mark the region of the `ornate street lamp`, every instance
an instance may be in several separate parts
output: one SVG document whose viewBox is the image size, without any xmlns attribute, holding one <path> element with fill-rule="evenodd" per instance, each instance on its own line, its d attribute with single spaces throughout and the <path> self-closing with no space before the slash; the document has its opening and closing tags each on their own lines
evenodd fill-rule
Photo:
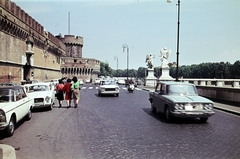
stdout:
<svg viewBox="0 0 240 159">
<path fill-rule="evenodd" d="M 128 80 L 128 75 L 129 77 L 128 73 L 129 61 L 129 48 L 127 44 L 123 44 L 122 46 L 123 50 L 123 53 L 127 47 L 127 82 Z"/>
<path fill-rule="evenodd" d="M 178 0 L 177 7 L 178 5 L 178 15 L 177 30 L 177 53 L 176 51 L 177 56 L 177 60 L 176 75 L 176 81 L 178 81 L 178 74 L 179 60 L 179 37 L 180 23 L 180 0 Z M 171 0 L 167 0 L 168 3 L 171 3 L 173 1 Z"/>
</svg>

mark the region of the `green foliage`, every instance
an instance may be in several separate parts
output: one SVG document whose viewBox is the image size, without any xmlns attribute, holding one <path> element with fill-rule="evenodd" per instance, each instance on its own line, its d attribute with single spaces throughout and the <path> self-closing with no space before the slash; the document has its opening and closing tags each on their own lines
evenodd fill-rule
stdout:
<svg viewBox="0 0 240 159">
<path fill-rule="evenodd" d="M 189 65 L 190 66 L 184 65 L 179 67 L 178 73 L 178 77 L 181 78 L 181 77 L 186 78 L 206 78 L 215 79 L 213 78 L 220 79 L 235 79 L 240 78 L 240 62 L 239 60 L 234 63 L 235 64 L 230 64 L 229 62 L 223 63 L 225 62 L 209 63 L 205 63 Z M 100 73 L 99 75 L 115 77 L 127 77 L 127 69 L 123 70 L 119 69 L 118 70 L 114 70 L 109 67 L 108 63 L 105 63 L 101 62 L 100 65 Z M 147 76 L 147 68 L 145 67 L 139 67 L 138 70 L 130 69 L 128 71 L 128 76 L 130 77 L 134 77 L 143 78 Z M 170 73 L 168 74 L 174 78 L 176 78 L 176 67 L 170 67 Z M 154 74 L 157 78 L 161 76 L 161 70 L 159 67 L 155 67 L 154 70 Z"/>
</svg>

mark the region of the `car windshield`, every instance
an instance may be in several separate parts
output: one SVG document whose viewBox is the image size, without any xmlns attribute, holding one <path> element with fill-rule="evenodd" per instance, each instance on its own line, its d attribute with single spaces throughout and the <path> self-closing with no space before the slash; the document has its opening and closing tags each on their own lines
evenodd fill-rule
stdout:
<svg viewBox="0 0 240 159">
<path fill-rule="evenodd" d="M 103 80 L 102 85 L 115 85 L 117 84 L 113 81 L 104 81 Z"/>
<path fill-rule="evenodd" d="M 10 102 L 14 101 L 14 91 L 10 89 L 0 89 L 0 103 L 6 102 Z"/>
<path fill-rule="evenodd" d="M 191 85 L 170 85 L 168 89 L 168 94 L 175 95 L 197 95 L 197 93 L 195 87 Z"/>
<path fill-rule="evenodd" d="M 28 92 L 29 92 L 32 93 L 30 92 L 43 91 L 49 91 L 49 87 L 45 85 L 33 85 L 35 86 L 31 86 L 28 88 Z"/>
</svg>

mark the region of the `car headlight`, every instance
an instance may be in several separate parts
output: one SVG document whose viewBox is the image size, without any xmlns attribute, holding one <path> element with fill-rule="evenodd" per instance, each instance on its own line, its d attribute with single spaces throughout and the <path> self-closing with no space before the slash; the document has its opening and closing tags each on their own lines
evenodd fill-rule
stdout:
<svg viewBox="0 0 240 159">
<path fill-rule="evenodd" d="M 205 110 L 209 110 L 213 109 L 213 104 L 211 103 L 207 103 L 203 105 L 203 107 Z"/>
<path fill-rule="evenodd" d="M 175 107 L 176 110 L 183 110 L 184 108 L 184 104 L 178 103 L 176 103 L 174 107 Z"/>
<path fill-rule="evenodd" d="M 0 110 L 0 122 L 6 122 L 6 115 L 4 111 L 2 110 Z"/>
<path fill-rule="evenodd" d="M 45 99 L 45 101 L 49 102 L 51 98 L 52 97 L 46 96 Z"/>
</svg>

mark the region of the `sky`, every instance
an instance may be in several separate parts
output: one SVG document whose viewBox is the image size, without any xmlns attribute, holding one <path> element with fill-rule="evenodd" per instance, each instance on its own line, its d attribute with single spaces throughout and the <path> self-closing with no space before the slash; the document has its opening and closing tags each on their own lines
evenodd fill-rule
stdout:
<svg viewBox="0 0 240 159">
<path fill-rule="evenodd" d="M 165 47 L 172 50 L 168 60 L 170 63 L 177 62 L 177 29 L 178 13 L 177 0 L 172 0 L 172 3 L 167 3 L 167 0 L 11 0 L 14 2 L 45 28 L 45 30 L 55 35 L 68 35 L 70 29 L 70 35 L 82 36 L 84 41 L 82 53 L 84 58 L 93 58 L 108 63 L 112 69 L 127 69 L 127 61 L 129 64 L 128 69 L 137 69 L 140 67 L 147 67 L 145 62 L 147 54 L 155 54 L 153 62 L 154 67 L 161 66 L 160 55 L 160 50 Z M 197 64 L 211 62 L 228 62 L 232 64 L 240 59 L 240 0 L 181 0 L 180 4 L 179 59 L 179 66 Z M 127 50 L 123 51 L 123 44 L 127 45 L 129 49 L 128 56 L 130 60 L 127 60 Z"/>
</svg>

